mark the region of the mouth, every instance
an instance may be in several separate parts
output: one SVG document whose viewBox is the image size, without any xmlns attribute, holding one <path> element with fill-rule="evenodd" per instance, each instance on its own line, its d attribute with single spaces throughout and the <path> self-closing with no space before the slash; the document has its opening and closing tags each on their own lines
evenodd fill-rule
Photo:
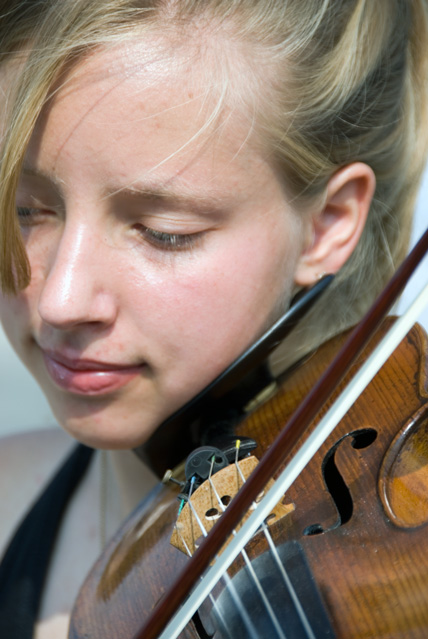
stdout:
<svg viewBox="0 0 428 639">
<path fill-rule="evenodd" d="M 92 396 L 107 394 L 119 389 L 141 374 L 141 370 L 146 365 L 134 366 L 122 365 L 87 359 L 71 359 L 59 353 L 42 350 L 43 357 L 47 372 L 56 386 L 69 392 L 81 395 Z"/>
</svg>

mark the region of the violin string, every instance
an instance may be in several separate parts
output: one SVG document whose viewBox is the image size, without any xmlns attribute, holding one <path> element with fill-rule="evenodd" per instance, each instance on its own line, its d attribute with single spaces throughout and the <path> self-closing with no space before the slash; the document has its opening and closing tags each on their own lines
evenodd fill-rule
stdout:
<svg viewBox="0 0 428 639">
<path fill-rule="evenodd" d="M 223 577 L 227 591 L 232 595 L 235 606 L 242 618 L 247 629 L 253 638 L 253 636 L 257 639 L 258 635 L 257 635 L 253 624 L 251 621 L 247 611 L 230 577 L 226 571 Z M 215 459 L 215 455 L 212 456 L 208 480 L 211 491 L 211 502 L 213 502 L 212 495 L 213 491 L 221 510 L 224 512 L 225 507 L 212 480 L 213 471 Z M 223 628 L 227 630 L 227 624 L 224 620 L 216 601 L 215 603 L 215 607 L 218 616 L 222 623 Z M 249 565 L 249 559 L 245 549 L 242 549 L 240 554 Z M 236 532 L 234 529 L 233 533 L 235 536 Z M 212 601 L 213 599 L 212 594 L 210 596 Z M 230 632 L 226 632 L 230 637 Z M 257 578 L 255 582 L 259 582 Z M 280 639 L 284 639 L 281 636 Z M 260 583 L 259 586 L 261 588 Z"/>
<path fill-rule="evenodd" d="M 191 500 L 195 483 L 196 477 L 195 476 L 190 479 L 190 485 L 189 494 L 186 502 L 193 513 L 194 510 Z M 195 538 L 195 535 L 193 519 L 190 515 L 190 523 L 192 542 L 194 548 L 198 547 L 197 546 L 197 538 Z M 197 513 L 194 513 L 196 521 L 201 529 L 202 534 L 204 534 L 203 531 L 202 523 L 199 519 Z M 184 500 L 181 505 L 184 506 Z"/>
<path fill-rule="evenodd" d="M 204 525 L 202 521 L 199 516 L 199 515 L 190 499 L 190 495 L 189 494 L 189 498 L 188 502 L 187 502 L 198 525 L 200 529 L 203 536 L 206 537 L 208 534 Z M 195 544 L 194 536 L 192 540 Z"/>
<path fill-rule="evenodd" d="M 233 583 L 226 571 L 221 578 L 225 581 L 225 586 L 231 596 L 244 624 L 246 627 L 251 639 L 260 639 L 249 617 L 248 613 L 245 609 Z M 208 533 L 195 508 L 190 498 L 191 496 L 191 491 L 189 491 L 189 495 L 188 504 L 203 536 L 206 537 Z M 192 539 L 194 546 L 196 540 Z"/>
<path fill-rule="evenodd" d="M 240 615 L 243 622 L 249 634 L 250 639 L 260 639 L 260 635 L 256 630 L 252 621 L 246 609 L 243 604 L 240 596 L 228 573 L 225 573 L 223 577 L 226 585 L 227 590 L 231 596 L 233 600 L 235 606 Z"/>
<path fill-rule="evenodd" d="M 192 477 L 189 491 L 188 500 L 187 502 L 200 528 L 203 535 L 206 537 L 207 533 L 197 513 L 192 504 L 191 499 L 195 482 L 195 477 Z M 226 625 L 223 620 L 221 614 L 218 609 L 218 606 L 212 594 L 210 592 L 209 598 L 213 606 L 217 611 L 217 617 L 222 620 L 222 624 L 226 629 Z M 177 532 L 183 543 L 187 553 L 192 558 L 192 553 L 187 543 L 178 528 L 177 522 L 175 526 Z M 193 546 L 196 547 L 196 542 L 195 538 L 192 518 L 190 518 L 191 523 L 192 539 Z M 184 500 L 182 500 L 179 510 L 179 514 L 180 513 L 184 504 Z M 224 574 L 220 580 L 226 581 Z M 200 577 L 200 581 L 203 579 Z"/>
<path fill-rule="evenodd" d="M 305 630 L 308 639 L 316 639 L 308 618 L 286 570 L 281 560 L 267 524 L 264 520 L 260 526 L 267 541 L 274 561 L 284 581 L 285 586 L 291 598 L 301 622 Z M 238 461 L 238 449 L 240 444 L 240 440 L 237 440 L 236 444 L 235 465 L 243 483 L 245 484 L 246 480 Z M 258 504 L 254 501 L 252 505 L 254 510 L 258 508 Z"/>
<path fill-rule="evenodd" d="M 269 545 L 270 550 L 281 574 L 284 580 L 286 587 L 295 607 L 301 622 L 305 630 L 308 639 L 316 639 L 316 637 L 311 626 L 308 618 L 286 570 L 280 559 L 277 549 L 266 524 L 262 523 L 262 528 Z"/>
<path fill-rule="evenodd" d="M 281 627 L 278 619 L 272 607 L 255 570 L 245 549 L 242 549 L 240 553 L 246 565 L 247 569 L 254 584 L 270 617 L 272 623 L 275 629 L 279 639 L 287 639 Z M 209 476 L 208 480 L 213 491 L 220 508 L 224 512 L 226 508 L 221 499 L 215 486 L 211 476 Z M 233 529 L 232 533 L 235 537 L 237 531 Z"/>
<path fill-rule="evenodd" d="M 175 524 L 175 528 L 176 532 L 182 543 L 189 557 L 192 557 L 192 554 L 190 549 L 185 539 L 181 533 L 177 525 L 178 524 Z"/>
<path fill-rule="evenodd" d="M 218 604 L 211 592 L 209 598 L 213 607 L 217 612 L 217 622 L 221 622 L 222 628 L 222 634 L 230 638 L 228 639 L 233 639 L 230 634 L 228 630 L 227 626 L 219 609 Z M 192 553 L 184 537 L 181 533 L 176 522 L 175 527 L 176 532 L 182 543 L 189 557 L 192 557 Z M 198 578 L 201 582 L 202 577 Z"/>
</svg>

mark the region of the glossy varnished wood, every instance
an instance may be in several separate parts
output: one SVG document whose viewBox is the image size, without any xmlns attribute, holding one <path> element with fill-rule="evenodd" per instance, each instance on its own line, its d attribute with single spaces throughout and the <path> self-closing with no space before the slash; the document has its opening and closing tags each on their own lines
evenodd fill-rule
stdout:
<svg viewBox="0 0 428 639">
<path fill-rule="evenodd" d="M 428 637 L 428 533 L 426 513 L 428 509 L 428 452 L 425 435 L 427 431 L 427 342 L 422 330 L 416 327 L 374 380 L 286 495 L 286 502 L 294 503 L 294 511 L 286 518 L 287 524 L 273 528 L 278 543 L 291 539 L 300 540 L 338 637 L 349 639 L 377 638 L 382 639 L 422 639 Z M 79 596 L 71 624 L 70 639 L 118 638 L 131 639 L 187 559 L 169 543 L 178 507 L 173 486 L 159 486 L 124 526 L 90 575 Z M 240 426 L 239 433 L 254 438 L 259 444 L 255 454 L 261 457 L 296 407 L 314 384 L 339 346 L 339 340 L 334 340 L 322 348 L 282 386 L 278 394 Z M 352 507 L 348 520 L 341 522 L 335 500 L 326 484 L 327 473 L 332 464 L 349 491 Z M 355 440 L 350 433 L 369 432 L 374 441 L 361 448 L 354 448 Z M 266 547 L 263 539 L 256 539 L 250 553 L 260 552 Z M 187 639 L 197 637 L 190 626 L 181 636 Z M 361 357 L 350 374 L 361 364 Z M 346 377 L 336 395 L 346 383 Z"/>
</svg>

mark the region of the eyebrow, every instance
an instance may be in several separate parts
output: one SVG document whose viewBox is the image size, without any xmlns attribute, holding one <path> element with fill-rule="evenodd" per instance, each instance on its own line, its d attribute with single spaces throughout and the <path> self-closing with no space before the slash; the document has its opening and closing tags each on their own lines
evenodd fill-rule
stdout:
<svg viewBox="0 0 428 639">
<path fill-rule="evenodd" d="M 107 197 L 113 197 L 117 196 L 136 200 L 140 199 L 157 203 L 173 203 L 183 207 L 191 205 L 202 211 L 208 211 L 224 209 L 225 206 L 224 199 L 213 194 L 200 194 L 184 187 L 179 190 L 162 185 L 146 184 L 148 185 L 134 185 L 117 189 L 110 192 Z"/>
<path fill-rule="evenodd" d="M 48 183 L 56 188 L 61 195 L 62 193 L 62 189 L 61 185 L 65 183 L 56 177 L 51 175 L 40 169 L 34 167 L 24 162 L 21 173 L 25 177 L 33 177 L 43 181 L 43 182 Z"/>
<path fill-rule="evenodd" d="M 162 183 L 154 183 L 140 184 L 136 183 L 126 186 L 119 186 L 110 188 L 104 197 L 105 199 L 118 198 L 122 197 L 136 200 L 140 199 L 149 202 L 160 203 L 173 203 L 178 206 L 187 207 L 191 206 L 201 212 L 206 213 L 215 211 L 220 212 L 225 209 L 225 203 L 223 198 L 214 194 L 200 194 L 184 186 L 179 189 L 175 189 Z M 29 177 L 34 177 L 52 185 L 56 188 L 61 196 L 63 191 L 62 187 L 63 181 L 42 170 L 24 162 L 22 169 L 22 175 Z"/>
</svg>

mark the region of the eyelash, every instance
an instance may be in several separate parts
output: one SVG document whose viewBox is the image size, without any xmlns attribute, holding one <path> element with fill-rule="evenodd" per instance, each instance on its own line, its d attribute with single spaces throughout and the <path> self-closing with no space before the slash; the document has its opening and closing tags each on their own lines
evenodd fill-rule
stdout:
<svg viewBox="0 0 428 639">
<path fill-rule="evenodd" d="M 16 207 L 18 217 L 21 221 L 28 220 L 33 217 L 35 216 L 35 214 L 40 210 L 38 209 L 27 207 L 21 207 L 17 206 L 19 207 Z"/>
<path fill-rule="evenodd" d="M 184 251 L 193 248 L 197 242 L 201 237 L 202 233 L 185 234 L 169 233 L 152 229 L 143 225 L 139 224 L 133 227 L 137 230 L 139 235 L 155 247 L 165 251 Z M 25 225 L 31 222 L 42 209 L 27 207 L 17 207 L 17 213 L 21 223 Z"/>
<path fill-rule="evenodd" d="M 184 251 L 193 248 L 197 242 L 201 237 L 201 233 L 185 234 L 168 233 L 150 228 L 140 224 L 135 227 L 139 234 L 143 236 L 149 243 L 158 248 L 165 251 Z"/>
</svg>

